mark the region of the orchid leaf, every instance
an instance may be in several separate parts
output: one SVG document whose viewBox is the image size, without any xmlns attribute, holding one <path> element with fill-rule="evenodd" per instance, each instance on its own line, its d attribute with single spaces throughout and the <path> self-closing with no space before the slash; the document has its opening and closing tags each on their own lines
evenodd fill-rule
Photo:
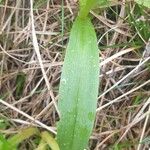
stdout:
<svg viewBox="0 0 150 150">
<path fill-rule="evenodd" d="M 91 9 L 93 9 L 98 7 L 102 7 L 108 5 L 108 7 L 111 1 L 109 0 L 79 0 L 80 4 L 80 9 L 79 16 L 82 18 L 88 17 L 87 16 Z"/>
<path fill-rule="evenodd" d="M 74 23 L 71 32 L 69 43 L 67 49 L 61 77 L 59 95 L 59 101 L 58 105 L 60 112 L 61 117 L 58 126 L 57 140 L 61 150 L 82 150 L 86 148 L 93 127 L 95 116 L 96 110 L 96 106 L 98 91 L 98 87 L 99 79 L 98 81 L 99 69 L 99 60 L 97 42 L 96 35 L 92 24 L 88 17 L 84 19 L 78 17 Z"/>
</svg>

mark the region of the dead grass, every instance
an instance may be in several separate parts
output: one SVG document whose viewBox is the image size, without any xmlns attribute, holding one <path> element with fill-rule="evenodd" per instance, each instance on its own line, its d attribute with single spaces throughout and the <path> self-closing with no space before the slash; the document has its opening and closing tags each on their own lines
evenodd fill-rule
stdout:
<svg viewBox="0 0 150 150">
<path fill-rule="evenodd" d="M 62 65 L 71 25 L 77 13 L 78 5 L 74 0 L 66 0 L 64 4 L 64 18 L 62 21 L 62 10 L 61 1 L 57 0 L 48 0 L 39 7 L 34 3 L 32 14 L 30 0 L 3 0 L 0 6 L 0 69 L 0 118 L 4 118 L 10 122 L 9 128 L 0 130 L 1 133 L 11 133 L 19 128 L 23 128 L 30 125 L 42 127 L 56 134 L 56 124 L 59 119 L 59 112 L 57 108 L 57 104 L 59 83 Z M 150 110 L 150 74 L 149 67 L 150 53 L 149 34 L 147 33 L 147 39 L 141 32 L 135 24 L 137 21 L 149 22 L 148 9 L 143 10 L 147 15 L 138 16 L 137 7 L 132 1 L 125 4 L 125 0 L 122 0 L 110 8 L 93 11 L 91 13 L 97 34 L 100 51 L 100 71 L 100 81 L 101 83 L 99 93 L 97 113 L 94 130 L 90 140 L 89 150 L 107 150 L 111 149 L 118 150 L 146 150 L 150 147 L 147 143 L 139 144 L 145 138 L 150 136 L 150 122 L 149 118 Z M 25 82 L 16 79 L 21 72 Z M 128 19 L 132 16 L 135 20 L 135 22 Z M 64 28 L 64 32 L 62 32 L 62 23 Z M 20 83 L 22 88 L 17 88 Z M 31 141 L 30 147 L 34 147 Z M 19 90 L 20 95 L 15 91 Z"/>
</svg>

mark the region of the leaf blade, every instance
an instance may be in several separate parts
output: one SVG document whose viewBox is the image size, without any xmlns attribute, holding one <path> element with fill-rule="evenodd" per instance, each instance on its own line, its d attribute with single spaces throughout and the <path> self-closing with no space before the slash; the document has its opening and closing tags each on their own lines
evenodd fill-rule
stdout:
<svg viewBox="0 0 150 150">
<path fill-rule="evenodd" d="M 71 32 L 70 39 L 67 50 L 66 54 L 62 73 L 61 77 L 60 88 L 60 96 L 58 106 L 60 111 L 61 117 L 60 121 L 58 125 L 58 132 L 57 139 L 61 150 L 83 150 L 87 145 L 88 140 L 91 133 L 95 116 L 96 110 L 96 103 L 98 91 L 98 79 L 99 71 L 98 60 L 99 62 L 97 42 L 95 32 L 93 26 L 88 18 L 83 19 L 77 18 L 74 24 Z"/>
<path fill-rule="evenodd" d="M 51 134 L 46 131 L 43 131 L 41 134 L 41 136 L 44 142 L 45 141 L 47 143 L 52 150 L 60 150 L 60 149 L 56 141 L 52 136 Z"/>
<path fill-rule="evenodd" d="M 91 9 L 94 9 L 98 7 L 102 8 L 105 7 L 109 7 L 111 5 L 111 1 L 113 3 L 117 0 L 112 0 L 114 1 L 110 0 L 79 0 L 80 6 L 79 17 L 83 18 L 87 17 Z"/>
<path fill-rule="evenodd" d="M 30 137 L 34 135 L 38 135 L 39 134 L 39 130 L 38 129 L 33 127 L 30 127 L 19 131 L 18 134 L 16 134 L 8 139 L 7 141 L 11 144 L 11 147 L 15 147 L 19 144 L 24 140 L 29 138 Z"/>
</svg>

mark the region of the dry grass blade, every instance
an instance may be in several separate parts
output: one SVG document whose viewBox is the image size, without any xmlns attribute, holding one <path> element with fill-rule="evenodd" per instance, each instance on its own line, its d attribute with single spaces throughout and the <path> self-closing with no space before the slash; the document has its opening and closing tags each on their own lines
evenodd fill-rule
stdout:
<svg viewBox="0 0 150 150">
<path fill-rule="evenodd" d="M 33 44 L 35 51 L 37 55 L 37 57 L 39 61 L 40 66 L 43 74 L 44 79 L 46 83 L 48 90 L 49 91 L 52 98 L 53 103 L 56 109 L 58 114 L 59 114 L 59 109 L 58 111 L 57 105 L 54 99 L 52 94 L 51 89 L 48 78 L 47 77 L 46 72 L 45 72 L 41 57 L 39 48 L 36 35 L 35 30 L 34 22 L 33 9 L 33 0 L 30 0 L 31 12 L 31 18 L 32 30 Z"/>
<path fill-rule="evenodd" d="M 108 103 L 99 107 L 98 109 L 97 107 L 97 112 L 105 108 L 114 103 L 118 102 L 121 98 L 125 97 L 125 96 L 130 94 L 144 86 L 150 83 L 150 80 L 149 80 L 145 82 L 139 86 L 125 93 L 119 97 L 115 98 L 117 99 L 112 100 Z"/>
<path fill-rule="evenodd" d="M 139 144 L 137 148 L 137 150 L 140 150 L 141 148 L 141 144 L 143 140 L 146 129 L 146 128 L 148 124 L 148 120 L 150 116 L 150 114 L 148 115 L 147 115 L 145 120 L 142 132 L 140 139 Z M 150 107 L 149 105 L 149 110 L 148 110 L 150 113 Z"/>
<path fill-rule="evenodd" d="M 131 75 L 137 70 L 138 70 L 139 66 L 140 67 L 148 61 L 150 60 L 150 57 L 147 58 L 142 62 L 138 65 L 131 71 L 120 80 L 112 86 L 110 87 L 112 88 L 110 88 L 99 96 L 99 98 L 100 98 L 106 94 L 110 91 L 117 86 L 123 81 L 129 77 Z"/>
<path fill-rule="evenodd" d="M 113 60 L 113 59 L 118 58 L 118 57 L 130 52 L 136 49 L 137 48 L 131 48 L 124 50 L 117 53 L 110 57 L 106 59 L 100 63 L 100 67 L 104 65 L 105 65 Z"/>
<path fill-rule="evenodd" d="M 17 108 L 9 104 L 1 99 L 0 98 L 0 103 L 1 103 L 6 106 L 19 113 L 29 119 L 43 128 L 44 128 L 53 133 L 56 134 L 56 132 L 52 129 L 39 121 L 34 119 L 34 118 L 25 113 Z"/>
</svg>

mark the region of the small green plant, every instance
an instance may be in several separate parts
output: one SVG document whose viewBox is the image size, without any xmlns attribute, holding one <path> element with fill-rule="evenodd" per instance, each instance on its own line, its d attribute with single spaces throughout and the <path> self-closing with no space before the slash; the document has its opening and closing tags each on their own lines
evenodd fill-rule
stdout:
<svg viewBox="0 0 150 150">
<path fill-rule="evenodd" d="M 75 21 L 71 30 L 70 38 L 66 53 L 61 77 L 59 95 L 59 100 L 58 105 L 60 112 L 60 120 L 58 124 L 57 140 L 61 150 L 82 150 L 86 148 L 88 143 L 89 138 L 93 127 L 96 110 L 96 101 L 98 93 L 98 87 L 99 81 L 98 77 L 99 71 L 99 60 L 97 43 L 96 34 L 93 26 L 88 15 L 90 10 L 94 8 L 99 4 L 105 4 L 109 1 L 105 0 L 79 0 L 80 5 L 80 9 L 79 14 Z M 147 5 L 145 2 L 143 5 Z M 136 1 L 139 2 L 139 0 Z"/>
<path fill-rule="evenodd" d="M 61 150 L 82 150 L 86 148 L 88 143 L 89 137 L 92 131 L 93 126 L 95 117 L 98 91 L 99 77 L 99 56 L 97 44 L 96 34 L 93 26 L 88 15 L 89 11 L 96 6 L 99 1 L 95 0 L 80 0 L 80 9 L 79 14 L 74 23 L 71 32 L 69 43 L 67 48 L 63 67 L 60 84 L 59 98 L 59 102 L 58 104 L 60 112 L 60 120 L 58 124 L 57 140 Z"/>
<path fill-rule="evenodd" d="M 16 150 L 18 149 L 18 145 L 24 141 L 24 140 L 29 138 L 33 136 L 37 136 L 41 138 L 41 140 L 36 150 L 46 150 L 48 147 L 52 149 L 50 150 L 60 150 L 58 145 L 56 141 L 51 134 L 46 131 L 44 131 L 40 133 L 40 132 L 37 128 L 31 127 L 29 128 L 28 128 L 18 131 L 18 133 L 12 136 L 7 138 L 2 134 L 0 134 L 0 150 Z"/>
<path fill-rule="evenodd" d="M 0 134 L 0 150 L 17 150 L 21 142 L 33 136 L 37 136 L 40 140 L 38 140 L 36 150 L 44 150 L 48 149 L 55 150 L 83 150 L 87 148 L 89 138 L 91 134 L 94 122 L 96 111 L 97 97 L 98 93 L 99 79 L 99 54 L 98 50 L 96 34 L 89 15 L 90 10 L 97 7 L 99 5 L 104 6 L 109 5 L 111 0 L 79 0 L 80 6 L 80 10 L 78 16 L 73 24 L 71 31 L 69 43 L 67 48 L 61 77 L 59 95 L 59 100 L 58 105 L 60 113 L 60 120 L 58 124 L 57 137 L 57 142 L 47 131 L 41 132 L 36 128 L 33 127 L 21 130 L 16 134 L 12 136 L 5 136 L 4 134 Z M 16 85 L 15 96 L 19 99 L 23 92 L 23 88 L 25 83 L 26 77 L 24 73 L 18 73 L 16 80 Z M 148 31 L 149 24 L 144 27 L 144 22 L 136 22 L 131 18 L 134 25 L 139 32 L 143 35 Z M 112 148 L 115 150 L 119 150 L 133 146 L 135 143 L 126 141 L 126 142 L 117 144 Z M 135 0 L 138 4 L 150 7 L 150 3 L 149 0 L 141 1 L 143 0 Z M 4 119 L 0 119 L 0 125 L 1 129 L 5 129 L 7 125 L 6 121 Z M 34 8 L 37 8 L 47 1 L 38 0 L 38 2 L 34 4 Z M 138 96 L 134 103 L 135 104 L 140 104 L 140 99 Z M 141 142 L 143 143 L 149 143 L 149 137 L 148 137 Z M 4 1 L 0 0 L 0 4 Z M 112 46 L 118 46 L 117 44 Z"/>
<path fill-rule="evenodd" d="M 128 149 L 135 145 L 137 145 L 137 142 L 135 141 L 124 141 L 124 142 L 116 144 L 110 149 L 115 150 L 121 150 Z"/>
</svg>

